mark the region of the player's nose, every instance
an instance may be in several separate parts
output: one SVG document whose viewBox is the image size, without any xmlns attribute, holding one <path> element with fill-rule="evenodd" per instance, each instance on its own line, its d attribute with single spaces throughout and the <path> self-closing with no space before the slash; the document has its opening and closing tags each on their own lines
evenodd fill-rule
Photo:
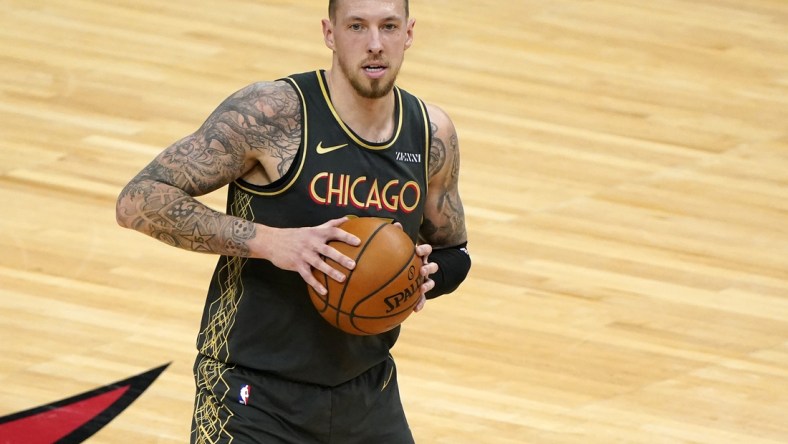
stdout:
<svg viewBox="0 0 788 444">
<path fill-rule="evenodd" d="M 382 52 L 383 48 L 381 37 L 379 30 L 374 29 L 369 33 L 368 48 L 368 52 L 371 54 L 378 54 Z"/>
</svg>

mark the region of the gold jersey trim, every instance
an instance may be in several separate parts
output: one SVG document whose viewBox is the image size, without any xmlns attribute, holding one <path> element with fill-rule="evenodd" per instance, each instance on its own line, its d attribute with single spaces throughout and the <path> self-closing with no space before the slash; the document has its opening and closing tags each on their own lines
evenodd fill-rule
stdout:
<svg viewBox="0 0 788 444">
<path fill-rule="evenodd" d="M 429 189 L 429 164 L 431 144 L 431 129 L 430 125 L 429 118 L 425 105 L 421 99 L 417 99 L 419 104 L 424 122 L 425 134 L 425 159 L 424 164 L 425 172 L 425 197 L 428 193 Z"/>
</svg>

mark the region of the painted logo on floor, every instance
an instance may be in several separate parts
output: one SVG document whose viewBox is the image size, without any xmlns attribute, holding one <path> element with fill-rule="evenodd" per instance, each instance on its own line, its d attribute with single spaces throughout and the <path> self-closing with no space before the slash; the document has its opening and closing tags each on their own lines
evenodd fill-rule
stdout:
<svg viewBox="0 0 788 444">
<path fill-rule="evenodd" d="M 167 364 L 135 376 L 50 404 L 6 416 L 0 417 L 0 444 L 23 444 L 81 443 L 104 427 L 124 410 L 146 390 L 169 365 Z"/>
</svg>

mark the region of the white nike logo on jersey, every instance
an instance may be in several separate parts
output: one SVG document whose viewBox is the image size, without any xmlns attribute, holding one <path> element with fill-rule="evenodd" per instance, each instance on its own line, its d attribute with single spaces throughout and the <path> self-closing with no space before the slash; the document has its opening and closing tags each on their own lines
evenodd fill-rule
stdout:
<svg viewBox="0 0 788 444">
<path fill-rule="evenodd" d="M 333 146 L 325 147 L 322 146 L 322 142 L 323 141 L 319 142 L 316 148 L 316 152 L 319 154 L 326 154 L 331 152 L 345 147 L 349 145 L 347 144 L 337 145 Z"/>
</svg>

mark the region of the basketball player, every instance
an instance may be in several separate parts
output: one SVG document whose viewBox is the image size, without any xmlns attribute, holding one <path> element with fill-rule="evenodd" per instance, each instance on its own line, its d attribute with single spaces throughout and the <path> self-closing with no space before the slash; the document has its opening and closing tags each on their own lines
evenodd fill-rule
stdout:
<svg viewBox="0 0 788 444">
<path fill-rule="evenodd" d="M 199 129 L 165 149 L 124 188 L 117 201 L 117 222 L 177 247 L 220 255 L 209 289 L 197 343 L 199 352 L 194 368 L 197 387 L 191 443 L 413 443 L 399 396 L 394 362 L 389 354 L 400 328 L 375 336 L 351 336 L 322 320 L 308 297 L 307 284 L 322 294 L 327 290 L 310 273 L 315 267 L 340 282 L 346 277 L 326 262 L 327 257 L 352 270 L 353 262 L 326 243 L 337 240 L 358 246 L 359 239 L 337 227 L 349 216 L 376 216 L 396 220 L 417 245 L 417 254 L 423 258 L 420 310 L 427 299 L 451 292 L 461 284 L 470 268 L 463 208 L 458 191 L 459 155 L 456 129 L 442 109 L 427 104 L 394 85 L 406 51 L 413 42 L 414 20 L 409 17 L 407 0 L 330 0 L 329 17 L 322 22 L 325 45 L 334 52 L 330 69 L 293 75 L 277 81 L 254 83 L 230 96 L 209 116 Z M 229 184 L 227 214 L 213 211 L 194 198 Z"/>
</svg>

